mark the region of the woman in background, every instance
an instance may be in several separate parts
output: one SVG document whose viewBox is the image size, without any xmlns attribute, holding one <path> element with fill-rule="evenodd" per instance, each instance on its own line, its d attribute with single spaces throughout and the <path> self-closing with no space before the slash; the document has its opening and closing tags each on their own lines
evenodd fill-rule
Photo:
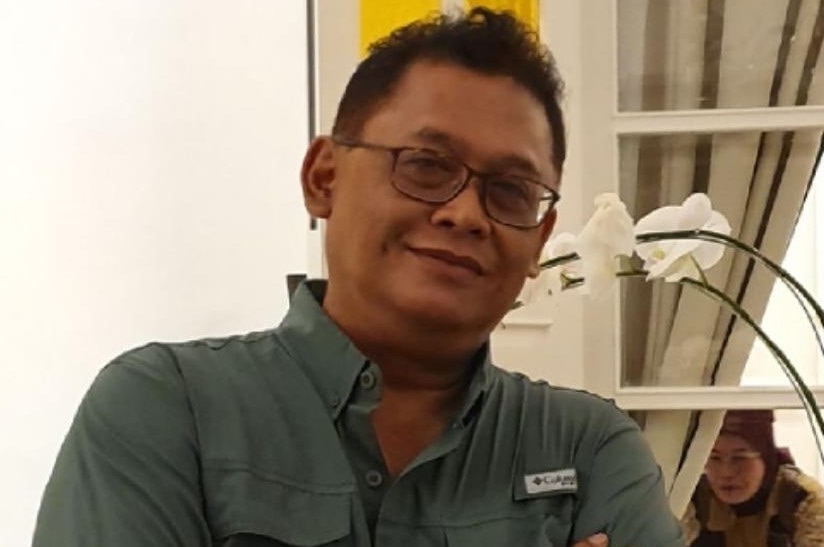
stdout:
<svg viewBox="0 0 824 547">
<path fill-rule="evenodd" d="M 772 410 L 731 410 L 726 413 L 723 424 L 683 522 L 689 545 L 695 547 L 824 547 L 824 489 L 816 480 L 804 474 L 796 467 L 788 450 L 775 446 L 773 428 L 774 416 Z"/>
</svg>

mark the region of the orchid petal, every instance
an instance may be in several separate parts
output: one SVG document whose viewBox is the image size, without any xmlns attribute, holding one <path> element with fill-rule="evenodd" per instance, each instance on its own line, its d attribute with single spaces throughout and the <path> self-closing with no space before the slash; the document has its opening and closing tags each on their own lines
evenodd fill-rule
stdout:
<svg viewBox="0 0 824 547">
<path fill-rule="evenodd" d="M 699 229 L 709 221 L 712 211 L 711 203 L 707 195 L 702 193 L 694 193 L 686 198 L 680 207 L 679 230 Z"/>
<path fill-rule="evenodd" d="M 596 297 L 606 292 L 615 282 L 618 265 L 616 257 L 622 255 L 628 256 L 632 254 L 635 244 L 634 226 L 625 205 L 616 194 L 602 194 L 595 198 L 596 210 L 579 235 L 577 241 L 577 252 L 581 259 L 581 267 L 585 282 L 585 289 L 591 296 Z"/>
<path fill-rule="evenodd" d="M 699 278 L 702 271 L 712 266 L 720 260 L 723 255 L 723 246 L 717 243 L 695 239 L 678 239 L 640 243 L 636 247 L 636 252 L 644 262 L 644 267 L 648 273 L 647 279 L 663 278 L 669 281 L 676 281 L 686 277 Z M 667 206 L 654 210 L 639 220 L 635 227 L 635 234 L 640 235 L 645 233 L 690 230 L 708 230 L 728 234 L 730 230 L 729 224 L 723 215 L 713 209 L 707 194 L 696 193 L 687 197 L 680 206 Z"/>
<path fill-rule="evenodd" d="M 562 232 L 551 238 L 545 248 L 545 254 L 549 260 L 550 259 L 576 252 L 577 236 L 568 232 Z"/>
<path fill-rule="evenodd" d="M 636 235 L 643 233 L 676 230 L 677 228 L 680 206 L 664 206 L 650 212 L 639 220 L 636 224 L 634 231 Z"/>
<path fill-rule="evenodd" d="M 569 263 L 541 270 L 535 278 L 526 280 L 517 300 L 523 305 L 528 305 L 560 293 L 563 287 L 561 276 L 566 275 L 574 277 L 581 277 L 575 268 L 576 264 Z M 541 262 L 576 252 L 577 236 L 567 231 L 556 235 L 547 243 L 542 253 Z"/>
</svg>

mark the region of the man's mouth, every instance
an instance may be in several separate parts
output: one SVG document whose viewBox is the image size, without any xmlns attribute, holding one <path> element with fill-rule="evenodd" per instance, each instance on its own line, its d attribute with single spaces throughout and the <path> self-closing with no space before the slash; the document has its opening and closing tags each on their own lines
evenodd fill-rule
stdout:
<svg viewBox="0 0 824 547">
<path fill-rule="evenodd" d="M 436 259 L 451 265 L 460 267 L 470 271 L 480 276 L 484 274 L 484 270 L 478 261 L 471 257 L 464 255 L 459 255 L 446 250 L 433 248 L 410 248 L 416 254 Z"/>
</svg>

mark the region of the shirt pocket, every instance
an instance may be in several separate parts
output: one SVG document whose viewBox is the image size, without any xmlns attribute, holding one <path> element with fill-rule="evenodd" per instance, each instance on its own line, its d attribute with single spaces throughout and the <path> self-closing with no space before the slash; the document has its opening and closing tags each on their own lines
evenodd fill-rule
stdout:
<svg viewBox="0 0 824 547">
<path fill-rule="evenodd" d="M 290 484 L 241 469 L 204 469 L 204 484 L 206 513 L 215 544 L 226 547 L 313 546 L 346 547 L 354 544 L 351 537 L 351 495 L 348 486 L 313 488 Z"/>
</svg>

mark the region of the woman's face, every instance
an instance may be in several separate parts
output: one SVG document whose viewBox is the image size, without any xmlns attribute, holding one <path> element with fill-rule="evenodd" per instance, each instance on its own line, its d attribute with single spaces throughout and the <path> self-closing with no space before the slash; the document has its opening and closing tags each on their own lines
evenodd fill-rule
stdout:
<svg viewBox="0 0 824 547">
<path fill-rule="evenodd" d="M 705 473 L 712 489 L 717 498 L 726 504 L 737 504 L 747 501 L 757 493 L 763 482 L 765 474 L 765 464 L 762 458 L 752 445 L 742 438 L 734 435 L 723 434 L 718 437 L 705 468 Z"/>
</svg>

